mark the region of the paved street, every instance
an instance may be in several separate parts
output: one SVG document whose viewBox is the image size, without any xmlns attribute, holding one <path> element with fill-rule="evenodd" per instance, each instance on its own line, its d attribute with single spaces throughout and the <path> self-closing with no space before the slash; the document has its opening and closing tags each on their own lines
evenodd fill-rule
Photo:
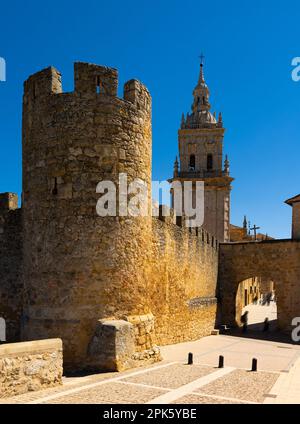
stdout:
<svg viewBox="0 0 300 424">
<path fill-rule="evenodd" d="M 163 361 L 150 367 L 131 370 L 120 373 L 106 373 L 81 377 L 65 377 L 63 386 L 38 392 L 29 393 L 0 401 L 0 403 L 57 403 L 68 404 L 77 403 L 150 403 L 154 404 L 189 403 L 246 403 L 275 403 L 280 401 L 300 403 L 300 346 L 269 341 L 249 339 L 224 335 L 217 335 L 203 338 L 201 340 L 162 347 Z M 258 372 L 250 372 L 252 357 L 258 358 Z M 225 359 L 225 367 L 221 369 L 217 368 L 219 355 L 223 355 Z M 194 353 L 194 365 L 187 365 L 187 357 L 189 352 Z"/>
<path fill-rule="evenodd" d="M 276 330 L 277 310 L 277 306 L 275 302 L 271 302 L 269 306 L 257 304 L 258 305 L 251 304 L 243 308 L 243 313 L 248 311 L 248 324 L 250 329 L 259 331 L 263 328 L 263 324 L 266 318 L 268 318 L 270 325 L 270 331 Z"/>
</svg>

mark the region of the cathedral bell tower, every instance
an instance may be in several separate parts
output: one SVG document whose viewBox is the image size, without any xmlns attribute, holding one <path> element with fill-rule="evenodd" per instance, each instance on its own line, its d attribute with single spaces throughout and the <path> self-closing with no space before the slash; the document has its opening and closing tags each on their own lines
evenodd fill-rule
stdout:
<svg viewBox="0 0 300 424">
<path fill-rule="evenodd" d="M 203 227 L 221 242 L 226 242 L 230 240 L 230 199 L 231 183 L 234 179 L 229 176 L 229 163 L 227 154 L 223 163 L 223 139 L 225 130 L 223 126 L 222 114 L 220 113 L 217 120 L 216 115 L 210 112 L 209 89 L 204 79 L 203 62 L 201 59 L 199 80 L 193 92 L 194 100 L 192 106 L 192 111 L 186 115 L 182 114 L 181 126 L 178 132 L 179 148 L 179 160 L 176 158 L 174 166 L 174 173 L 171 181 L 191 181 L 195 183 L 198 181 L 204 181 L 204 222 Z"/>
</svg>

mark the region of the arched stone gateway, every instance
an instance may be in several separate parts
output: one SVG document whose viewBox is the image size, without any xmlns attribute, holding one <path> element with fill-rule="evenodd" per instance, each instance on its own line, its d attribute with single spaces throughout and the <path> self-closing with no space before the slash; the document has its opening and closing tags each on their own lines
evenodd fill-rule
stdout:
<svg viewBox="0 0 300 424">
<path fill-rule="evenodd" d="M 300 240 L 269 240 L 257 242 L 246 242 L 226 243 L 220 244 L 220 253 L 218 283 L 218 294 L 220 305 L 220 323 L 234 326 L 238 324 L 241 311 L 236 305 L 236 296 L 239 285 L 241 282 L 256 275 L 276 281 L 277 312 L 278 316 L 277 321 L 278 329 L 285 331 L 290 331 L 292 319 L 300 315 Z"/>
</svg>

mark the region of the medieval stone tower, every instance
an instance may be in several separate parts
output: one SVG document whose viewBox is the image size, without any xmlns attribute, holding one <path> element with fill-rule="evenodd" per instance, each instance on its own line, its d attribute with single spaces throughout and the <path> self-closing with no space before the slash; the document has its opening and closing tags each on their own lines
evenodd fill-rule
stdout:
<svg viewBox="0 0 300 424">
<path fill-rule="evenodd" d="M 61 75 L 56 69 L 50 67 L 30 77 L 24 84 L 23 125 L 23 191 L 22 208 L 23 212 L 24 258 L 24 304 L 22 322 L 22 340 L 29 340 L 61 336 L 63 340 L 65 366 L 82 366 L 87 364 L 87 352 L 99 319 L 125 319 L 129 316 L 138 316 L 149 312 L 147 286 L 147 279 L 144 273 L 148 260 L 151 238 L 151 215 L 142 217 L 118 216 L 99 217 L 96 212 L 96 205 L 100 195 L 95 192 L 99 181 L 108 180 L 118 184 L 119 173 L 127 173 L 128 183 L 138 177 L 147 183 L 149 196 L 151 200 L 151 159 L 152 145 L 151 122 L 151 98 L 147 89 L 139 81 L 131 80 L 124 85 L 124 99 L 117 98 L 118 75 L 115 69 L 84 63 L 75 63 L 75 90 L 71 93 L 62 92 Z"/>
<path fill-rule="evenodd" d="M 178 132 L 179 148 L 179 164 L 176 157 L 174 165 L 174 173 L 172 181 L 190 181 L 194 183 L 198 181 L 204 181 L 204 222 L 203 227 L 221 242 L 225 242 L 229 241 L 230 219 L 230 197 L 231 183 L 234 179 L 229 176 L 229 162 L 226 155 L 223 169 L 223 139 L 225 130 L 223 127 L 222 116 L 220 112 L 217 120 L 215 114 L 210 113 L 209 93 L 209 89 L 204 79 L 203 63 L 201 63 L 198 83 L 193 92 L 194 100 L 192 106 L 192 112 L 182 116 L 181 127 Z"/>
</svg>

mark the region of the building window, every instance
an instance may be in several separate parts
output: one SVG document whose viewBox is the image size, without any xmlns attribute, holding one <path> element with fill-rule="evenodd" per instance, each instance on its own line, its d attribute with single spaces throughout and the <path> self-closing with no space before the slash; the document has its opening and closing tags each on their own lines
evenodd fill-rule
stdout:
<svg viewBox="0 0 300 424">
<path fill-rule="evenodd" d="M 213 168 L 213 156 L 212 154 L 208 154 L 207 157 L 207 170 L 212 170 Z"/>
<path fill-rule="evenodd" d="M 191 155 L 190 156 L 189 165 L 189 169 L 190 171 L 194 171 L 195 169 L 195 155 L 193 154 Z"/>
</svg>

